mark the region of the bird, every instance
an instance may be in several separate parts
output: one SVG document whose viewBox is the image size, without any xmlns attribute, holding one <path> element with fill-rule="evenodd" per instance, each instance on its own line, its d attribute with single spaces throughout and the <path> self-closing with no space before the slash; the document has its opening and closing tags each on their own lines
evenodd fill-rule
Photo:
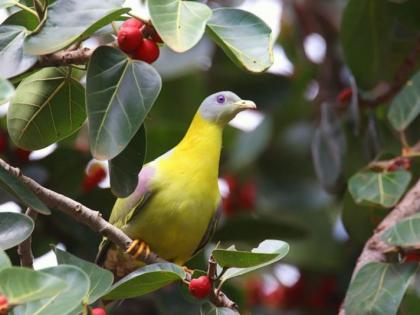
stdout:
<svg viewBox="0 0 420 315">
<path fill-rule="evenodd" d="M 96 262 L 105 268 L 111 270 L 118 280 L 145 264 L 136 259 L 141 253 L 147 255 L 152 251 L 164 260 L 182 266 L 208 243 L 214 233 L 221 211 L 221 198 L 218 186 L 219 165 L 222 146 L 222 135 L 224 127 L 241 111 L 256 108 L 254 101 L 244 100 L 231 91 L 222 91 L 213 94 L 204 99 L 194 116 L 190 125 L 181 141 L 166 153 L 144 165 L 139 173 L 137 188 L 127 197 L 117 199 L 111 212 L 109 222 L 127 234 L 133 241 L 126 251 L 119 249 L 105 237 L 100 244 Z"/>
</svg>

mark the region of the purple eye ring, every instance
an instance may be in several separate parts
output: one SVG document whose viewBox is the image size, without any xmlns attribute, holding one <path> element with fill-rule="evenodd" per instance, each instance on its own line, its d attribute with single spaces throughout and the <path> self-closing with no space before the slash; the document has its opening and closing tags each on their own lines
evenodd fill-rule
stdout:
<svg viewBox="0 0 420 315">
<path fill-rule="evenodd" d="M 225 101 L 225 96 L 221 94 L 217 96 L 217 101 L 219 104 L 223 104 Z"/>
</svg>

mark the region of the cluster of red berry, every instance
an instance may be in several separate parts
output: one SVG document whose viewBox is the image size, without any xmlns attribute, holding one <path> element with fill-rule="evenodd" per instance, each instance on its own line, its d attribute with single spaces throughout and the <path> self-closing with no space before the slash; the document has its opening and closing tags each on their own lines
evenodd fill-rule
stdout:
<svg viewBox="0 0 420 315">
<path fill-rule="evenodd" d="M 387 168 L 387 171 L 391 172 L 399 170 L 410 170 L 411 166 L 411 161 L 409 158 L 405 157 L 398 157 L 393 160 Z"/>
<path fill-rule="evenodd" d="M 130 18 L 122 24 L 118 32 L 118 42 L 119 48 L 131 56 L 132 58 L 144 61 L 148 63 L 152 63 L 158 59 L 160 51 L 157 43 L 161 43 L 163 42 L 159 35 L 151 24 L 139 20 L 135 18 Z"/>
</svg>

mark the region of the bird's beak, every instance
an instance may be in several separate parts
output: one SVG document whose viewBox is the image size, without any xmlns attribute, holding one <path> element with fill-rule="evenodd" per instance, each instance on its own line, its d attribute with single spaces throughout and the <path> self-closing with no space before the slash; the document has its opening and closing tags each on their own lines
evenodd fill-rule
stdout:
<svg viewBox="0 0 420 315">
<path fill-rule="evenodd" d="M 233 104 L 240 110 L 252 109 L 256 109 L 257 108 L 256 104 L 252 101 L 246 100 L 241 100 Z"/>
</svg>

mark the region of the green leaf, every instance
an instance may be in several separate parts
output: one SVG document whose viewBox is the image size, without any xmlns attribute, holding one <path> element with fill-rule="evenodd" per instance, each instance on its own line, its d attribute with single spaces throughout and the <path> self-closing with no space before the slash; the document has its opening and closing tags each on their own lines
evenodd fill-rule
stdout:
<svg viewBox="0 0 420 315">
<path fill-rule="evenodd" d="M 138 183 L 138 175 L 144 163 L 146 152 L 146 132 L 143 124 L 140 129 L 127 146 L 121 153 L 111 160 L 109 162 L 109 166 L 111 189 L 114 194 L 118 197 L 121 198 L 129 196 L 135 189 Z"/>
<path fill-rule="evenodd" d="M 0 167 L 0 185 L 4 190 L 8 192 L 14 196 L 24 204 L 28 207 L 30 207 L 34 210 L 42 214 L 47 215 L 51 213 L 50 211 L 43 203 L 35 194 L 34 192 L 21 182 L 18 178 L 11 174 L 7 172 L 4 168 Z"/>
<path fill-rule="evenodd" d="M 343 14 L 341 29 L 341 37 L 345 60 L 354 75 L 359 86 L 364 89 L 370 89 L 383 77 L 383 73 L 387 67 L 385 67 L 390 48 L 390 39 L 392 22 L 387 1 L 365 0 L 349 0 Z"/>
<path fill-rule="evenodd" d="M 202 315 L 238 315 L 239 313 L 231 309 L 224 307 L 217 307 L 214 305 L 210 303 L 206 303 L 201 306 L 200 313 Z"/>
<path fill-rule="evenodd" d="M 385 231 L 383 233 L 381 236 L 382 240 L 392 245 L 404 247 L 416 246 L 417 247 L 420 242 L 420 214 L 416 214 L 414 215 L 399 221 Z"/>
<path fill-rule="evenodd" d="M 238 66 L 242 67 L 251 72 L 261 72 L 272 66 L 273 60 L 271 30 L 261 19 L 249 12 L 237 9 L 227 8 L 221 8 L 213 10 L 213 16 L 207 24 L 207 29 L 209 34 L 213 39 Z"/>
<path fill-rule="evenodd" d="M 206 23 L 212 15 L 211 9 L 206 5 L 198 2 L 177 0 L 148 0 L 148 6 L 152 22 L 157 31 L 165 43 L 173 50 L 180 53 L 188 50 L 197 44 L 204 34 Z"/>
<path fill-rule="evenodd" d="M 285 256 L 288 251 L 289 247 L 287 243 L 281 242 L 283 243 L 281 247 L 280 246 L 276 253 L 271 253 L 259 252 L 259 247 L 251 251 L 238 251 L 235 249 L 217 249 L 213 250 L 212 254 L 214 258 L 219 265 L 224 268 L 229 268 L 233 267 L 242 268 L 246 268 L 253 267 L 261 265 L 269 264 L 276 261 Z"/>
<path fill-rule="evenodd" d="M 0 25 L 0 76 L 6 78 L 14 77 L 15 76 L 26 71 L 36 63 L 37 58 L 28 54 L 23 51 L 23 45 L 26 31 L 24 27 L 12 25 Z"/>
<path fill-rule="evenodd" d="M 130 8 L 121 8 L 123 0 L 110 0 L 106 1 L 96 0 L 57 0 L 49 7 L 47 20 L 40 32 L 28 37 L 24 46 L 26 52 L 36 55 L 40 55 L 52 53 L 68 46 L 76 41 L 86 39 L 97 30 L 110 23 L 121 15 L 128 12 Z"/>
<path fill-rule="evenodd" d="M 33 30 L 38 26 L 39 22 L 36 16 L 27 11 L 23 10 L 20 10 L 10 15 L 4 20 L 2 24 L 5 25 L 17 25 L 22 26 L 29 30 Z"/>
<path fill-rule="evenodd" d="M 186 275 L 184 270 L 180 266 L 170 263 L 156 263 L 158 264 L 147 265 L 131 273 L 113 285 L 109 293 L 104 296 L 103 299 L 110 300 L 128 298 L 140 296 L 157 290 L 175 281 L 184 279 Z"/>
<path fill-rule="evenodd" d="M 9 258 L 5 252 L 6 251 L 0 250 L 0 272 L 3 269 L 7 268 L 12 267 L 12 266 L 11 262 Z"/>
<path fill-rule="evenodd" d="M 15 92 L 13 85 L 7 80 L 2 78 L 0 78 L 0 104 L 2 104 L 8 101 L 14 96 Z"/>
<path fill-rule="evenodd" d="M 214 258 L 222 267 L 237 266 L 242 268 L 231 268 L 227 270 L 221 279 L 223 282 L 231 278 L 251 272 L 277 262 L 287 254 L 289 250 L 289 245 L 285 242 L 277 240 L 266 240 L 261 242 L 257 248 L 253 248 L 251 252 L 247 252 L 231 250 L 215 250 L 216 254 Z"/>
<path fill-rule="evenodd" d="M 94 52 L 89 64 L 87 74 L 87 94 L 86 98 L 88 114 L 90 147 L 93 155 L 98 159 L 111 159 L 121 153 L 138 131 L 160 92 L 161 86 L 161 78 L 154 68 L 145 62 L 130 59 L 119 50 L 109 47 L 100 47 Z"/>
<path fill-rule="evenodd" d="M 20 213 L 2 212 L 0 215 L 0 249 L 5 250 L 13 247 L 19 244 L 30 236 L 34 228 L 33 220 L 29 217 Z"/>
<path fill-rule="evenodd" d="M 11 268 L 6 268 L 0 271 L 0 292 L 8 298 L 10 304 L 17 304 L 26 303 L 30 301 L 51 297 L 56 295 L 61 291 L 67 288 L 66 282 L 55 276 L 43 272 L 25 268 L 17 267 L 9 267 Z"/>
<path fill-rule="evenodd" d="M 391 315 L 396 314 L 404 294 L 416 269 L 416 264 L 389 264 L 376 262 L 372 262 L 365 265 L 358 271 L 351 283 L 345 298 L 345 307 L 346 315 Z"/>
<path fill-rule="evenodd" d="M 67 284 L 66 288 L 49 297 L 31 302 L 26 304 L 17 306 L 13 311 L 13 315 L 47 315 L 68 314 L 80 306 L 85 296 L 87 295 L 89 287 L 89 280 L 86 274 L 78 267 L 67 265 L 60 265 L 51 268 L 43 269 L 42 273 L 51 275 L 61 280 Z"/>
<path fill-rule="evenodd" d="M 45 68 L 24 79 L 19 85 L 9 107 L 7 118 L 7 125 L 10 137 L 19 147 L 29 150 L 37 150 L 68 137 L 80 128 L 86 118 L 84 94 L 84 87 L 77 81 L 73 79 L 67 69 L 53 68 Z"/>
<path fill-rule="evenodd" d="M 90 281 L 90 285 L 88 295 L 89 300 L 88 304 L 94 303 L 98 299 L 111 287 L 113 280 L 113 274 L 109 271 L 99 267 L 95 264 L 81 259 L 65 251 L 63 251 L 55 247 L 54 250 L 56 254 L 58 263 L 61 264 L 65 264 L 77 266 L 85 272 Z"/>
<path fill-rule="evenodd" d="M 382 173 L 377 173 L 368 171 L 370 172 L 357 173 L 349 179 L 349 190 L 356 203 L 371 204 L 377 205 L 388 208 L 389 207 L 393 207 L 398 201 L 406 190 L 411 179 L 411 173 L 405 171 L 401 171 Z"/>
<path fill-rule="evenodd" d="M 420 72 L 417 72 L 406 84 L 405 86 L 398 94 L 393 100 L 389 109 L 388 114 L 388 118 L 392 125 L 396 130 L 401 131 L 405 130 L 414 120 L 420 113 Z"/>
</svg>

